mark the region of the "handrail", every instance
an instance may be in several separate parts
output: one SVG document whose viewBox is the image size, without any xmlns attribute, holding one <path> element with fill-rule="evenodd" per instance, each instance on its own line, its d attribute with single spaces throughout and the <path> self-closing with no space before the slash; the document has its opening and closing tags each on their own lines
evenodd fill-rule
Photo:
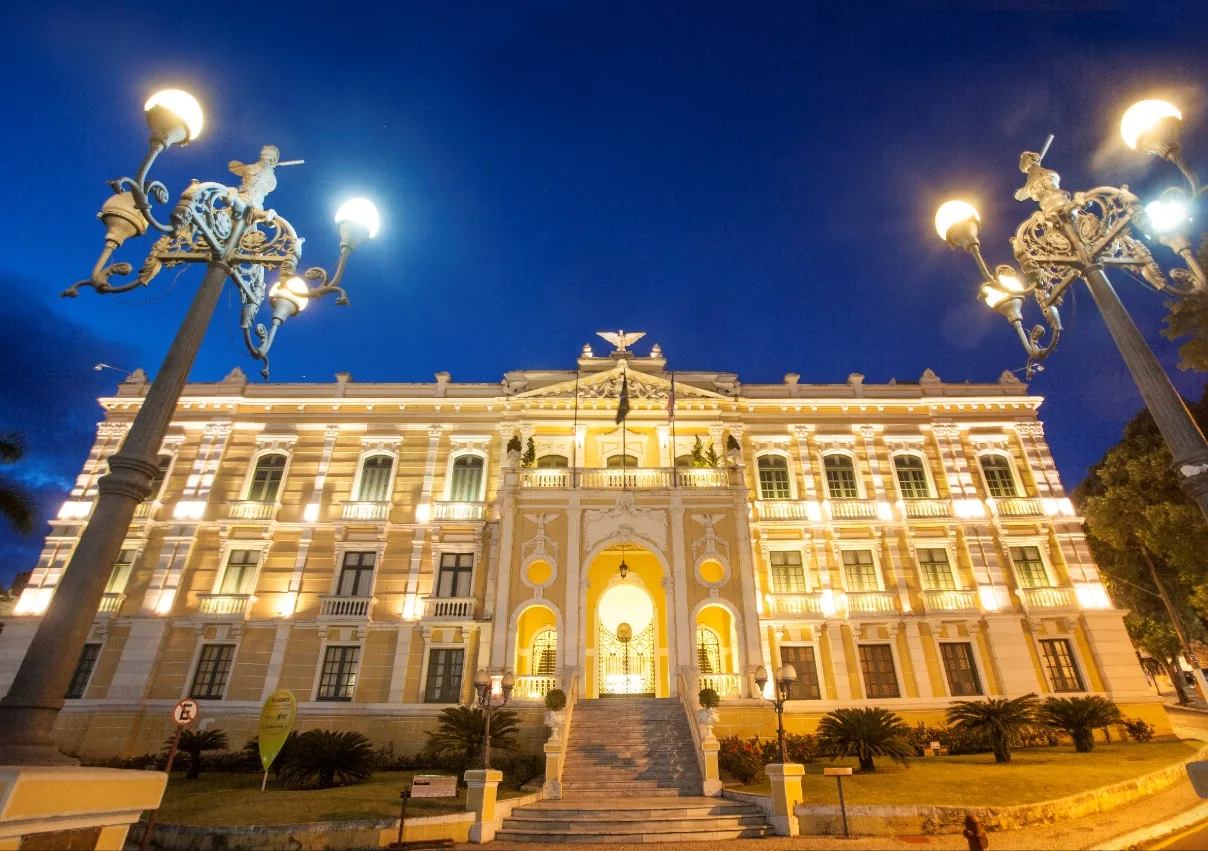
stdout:
<svg viewBox="0 0 1208 851">
<path fill-rule="evenodd" d="M 566 694 L 565 719 L 561 734 L 560 747 L 561 751 L 558 762 L 558 775 L 555 779 L 560 788 L 568 748 L 570 731 L 577 694 L 578 670 L 572 674 Z"/>
<path fill-rule="evenodd" d="M 680 702 L 686 713 L 694 745 L 694 751 L 697 761 L 701 779 L 703 784 L 707 778 L 707 769 L 703 749 L 703 744 L 697 719 L 696 710 L 693 705 L 697 700 L 687 676 L 683 667 L 677 673 L 677 688 L 680 698 Z"/>
</svg>

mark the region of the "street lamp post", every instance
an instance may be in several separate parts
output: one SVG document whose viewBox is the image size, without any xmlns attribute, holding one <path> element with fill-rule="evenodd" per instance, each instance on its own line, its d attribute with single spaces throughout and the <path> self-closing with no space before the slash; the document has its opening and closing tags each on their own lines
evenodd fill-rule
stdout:
<svg viewBox="0 0 1208 851">
<path fill-rule="evenodd" d="M 494 696 L 492 679 L 485 669 L 478 669 L 473 682 L 476 692 L 477 704 L 484 709 L 486 718 L 483 751 L 483 770 L 490 770 L 490 734 L 492 718 L 496 709 L 506 706 L 510 699 L 514 686 L 514 676 L 509 672 L 502 677 L 501 684 L 502 699 L 498 704 L 494 704 Z"/>
<path fill-rule="evenodd" d="M 337 292 L 337 303 L 348 303 L 340 283 L 349 255 L 378 230 L 377 212 L 364 198 L 347 203 L 337 215 L 340 243 L 339 259 L 332 277 L 319 267 L 306 270 L 305 278 L 318 284 L 313 288 L 295 275 L 303 244 L 288 221 L 262 206 L 264 198 L 276 185 L 274 170 L 280 163 L 276 147 L 265 146 L 256 164 L 232 163 L 232 170 L 243 179 L 238 189 L 214 182 L 193 182 L 181 195 L 167 222 L 157 220 L 151 203 L 167 204 L 169 196 L 164 183 L 147 179 L 152 164 L 170 147 L 195 141 L 202 128 L 202 111 L 196 100 L 183 91 L 169 90 L 155 94 L 146 104 L 146 119 L 151 130 L 149 149 L 134 178 L 124 177 L 109 183 L 115 194 L 103 204 L 99 217 L 106 228 L 104 247 L 89 278 L 69 288 L 63 295 L 75 297 L 80 287 L 90 287 L 100 294 L 125 292 L 148 284 L 162 268 L 187 263 L 204 263 L 206 271 L 186 315 L 119 451 L 108 459 L 109 472 L 98 481 L 96 505 L 65 570 L 6 697 L 0 703 L 0 764 L 48 765 L 74 763 L 57 751 L 52 731 L 74 669 L 90 631 L 107 582 L 138 504 L 149 496 L 162 442 L 227 277 L 233 281 L 242 300 L 241 324 L 250 354 L 268 367 L 267 355 L 278 328 L 315 298 Z M 112 278 L 129 276 L 134 268 L 127 262 L 109 263 L 113 253 L 131 237 L 144 235 L 149 228 L 160 234 L 133 280 L 113 284 Z M 271 329 L 253 323 L 267 295 L 272 312 Z M 266 293 L 265 274 L 277 271 L 279 280 Z"/>
<path fill-rule="evenodd" d="M 983 278 L 979 296 L 1014 327 L 1028 356 L 1026 371 L 1030 378 L 1056 347 L 1062 330 L 1059 308 L 1071 285 L 1080 277 L 1086 284 L 1142 396 L 1172 454 L 1180 484 L 1208 519 L 1208 443 L 1106 276 L 1104 267 L 1115 266 L 1137 273 L 1154 288 L 1178 297 L 1205 297 L 1208 283 L 1190 248 L 1190 205 L 1204 190 L 1182 157 L 1177 135 L 1181 116 L 1176 108 L 1160 101 L 1141 101 L 1126 112 L 1120 128 L 1126 144 L 1175 164 L 1187 179 L 1189 192 L 1174 188 L 1166 190 L 1161 199 L 1146 206 L 1126 187 L 1100 187 L 1072 194 L 1061 189 L 1058 173 L 1041 165 L 1052 136 L 1040 153 L 1023 152 L 1018 168 L 1026 175 L 1025 186 L 1015 193 L 1016 200 L 1032 199 L 1041 207 L 1020 225 L 1011 241 L 1021 274 L 1009 265 L 999 265 L 992 272 L 980 252 L 978 211 L 964 201 L 945 201 L 936 213 L 936 230 L 950 245 L 970 252 Z M 1183 260 L 1186 268 L 1174 269 L 1167 278 L 1140 237 L 1153 234 Z M 1045 322 L 1025 331 L 1022 308 L 1028 294 L 1036 301 Z"/>
<path fill-rule="evenodd" d="M 787 751 L 783 721 L 784 706 L 789 698 L 791 688 L 797 677 L 795 669 L 791 664 L 784 664 L 776 673 L 776 677 L 774 685 L 774 695 L 771 700 L 777 715 L 778 728 L 777 732 L 781 764 L 785 764 L 789 762 Z M 756 671 L 755 680 L 761 696 L 768 681 L 767 670 L 762 666 Z"/>
</svg>

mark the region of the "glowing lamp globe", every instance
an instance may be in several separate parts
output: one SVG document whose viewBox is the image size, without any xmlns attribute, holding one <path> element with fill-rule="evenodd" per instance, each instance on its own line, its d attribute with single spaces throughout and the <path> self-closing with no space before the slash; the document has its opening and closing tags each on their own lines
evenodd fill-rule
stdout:
<svg viewBox="0 0 1208 851">
<path fill-rule="evenodd" d="M 1015 275 L 1003 272 L 999 272 L 997 276 L 998 282 L 1005 291 L 1016 294 L 1024 292 L 1026 288 L 1022 281 Z"/>
<path fill-rule="evenodd" d="M 306 294 L 310 289 L 302 278 L 295 276 L 284 282 L 278 281 L 269 292 L 270 298 L 282 298 L 286 299 L 294 304 L 298 312 L 304 310 L 310 300 Z"/>
<path fill-rule="evenodd" d="M 168 89 L 157 92 L 150 97 L 145 105 L 146 119 L 154 134 L 168 144 L 186 144 L 199 136 L 203 126 L 203 115 L 201 107 L 197 100 L 187 92 L 176 89 Z"/>
<path fill-rule="evenodd" d="M 936 230 L 940 237 L 950 244 L 965 247 L 976 243 L 978 226 L 981 220 L 975 208 L 966 202 L 958 200 L 950 200 L 940 205 L 936 213 L 935 222 Z"/>
<path fill-rule="evenodd" d="M 355 244 L 365 240 L 374 238 L 380 229 L 380 216 L 374 204 L 366 198 L 360 197 L 351 199 L 340 206 L 336 214 L 335 220 L 343 238 Z"/>
<path fill-rule="evenodd" d="M 1173 105 L 1165 101 L 1152 99 L 1139 101 L 1131 106 L 1122 116 L 1120 130 L 1123 140 L 1128 147 L 1134 150 L 1140 149 L 1148 153 L 1163 154 L 1163 148 L 1173 143 L 1177 138 L 1178 123 L 1182 118 L 1181 112 Z"/>
<path fill-rule="evenodd" d="M 1158 234 L 1164 234 L 1179 230 L 1190 220 L 1188 206 L 1184 201 L 1171 199 L 1153 201 L 1145 206 L 1145 213 L 1154 232 Z"/>
<path fill-rule="evenodd" d="M 989 307 L 996 308 L 1002 302 L 1011 296 L 1009 293 L 995 286 L 985 285 L 982 291 L 982 298 Z"/>
</svg>

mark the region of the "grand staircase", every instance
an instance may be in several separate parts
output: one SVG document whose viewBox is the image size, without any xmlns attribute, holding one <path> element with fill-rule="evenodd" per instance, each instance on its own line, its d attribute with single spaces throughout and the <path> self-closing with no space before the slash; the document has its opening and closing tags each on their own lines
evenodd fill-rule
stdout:
<svg viewBox="0 0 1208 851">
<path fill-rule="evenodd" d="M 719 841 L 738 838 L 761 838 L 770 832 L 760 808 L 719 798 L 701 798 L 702 780 L 687 717 L 678 699 L 611 699 L 581 700 L 575 705 L 562 780 L 563 800 L 542 802 L 515 809 L 495 837 L 501 841 L 561 843 L 629 843 L 683 841 Z"/>
</svg>

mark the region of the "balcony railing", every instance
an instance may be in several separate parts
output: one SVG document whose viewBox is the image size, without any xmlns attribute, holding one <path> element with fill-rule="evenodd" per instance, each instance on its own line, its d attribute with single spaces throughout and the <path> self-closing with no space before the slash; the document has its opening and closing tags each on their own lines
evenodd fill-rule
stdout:
<svg viewBox="0 0 1208 851">
<path fill-rule="evenodd" d="M 149 520 L 153 518 L 160 505 L 156 500 L 149 500 L 140 503 L 135 509 L 134 520 Z"/>
<path fill-rule="evenodd" d="M 373 597 L 365 597 L 324 595 L 320 598 L 320 608 L 319 617 L 329 619 L 352 619 L 363 620 L 369 618 L 374 601 Z"/>
<path fill-rule="evenodd" d="M 821 593 L 816 592 L 807 594 L 766 594 L 769 614 L 774 615 L 824 615 Z"/>
<path fill-rule="evenodd" d="M 113 615 L 117 613 L 125 599 L 125 595 L 120 593 L 105 593 L 102 598 L 98 611 L 99 615 Z"/>
<path fill-rule="evenodd" d="M 272 520 L 279 505 L 274 501 L 270 502 L 264 501 L 242 500 L 228 502 L 227 518 L 231 519 L 250 520 Z"/>
<path fill-rule="evenodd" d="M 452 598 L 430 597 L 425 600 L 424 618 L 438 620 L 469 620 L 473 618 L 475 598 Z"/>
<path fill-rule="evenodd" d="M 845 592 L 846 611 L 862 613 L 891 613 L 898 611 L 897 596 L 888 592 Z"/>
<path fill-rule="evenodd" d="M 960 612 L 977 610 L 977 596 L 975 592 L 970 590 L 924 590 L 923 595 L 923 604 L 926 611 L 931 612 Z"/>
<path fill-rule="evenodd" d="M 199 594 L 200 608 L 200 614 L 210 616 L 246 616 L 254 599 L 253 595 L 247 594 Z"/>
<path fill-rule="evenodd" d="M 1052 608 L 1077 608 L 1077 602 L 1074 588 L 1025 588 L 1017 590 L 1017 594 L 1020 598 L 1025 609 Z"/>
<path fill-rule="evenodd" d="M 351 501 L 342 503 L 342 519 L 347 520 L 378 521 L 383 521 L 387 519 L 390 508 L 390 502 L 367 502 Z"/>
<path fill-rule="evenodd" d="M 1045 516 L 1042 500 L 1037 498 L 1014 497 L 987 500 L 992 511 L 999 516 Z"/>
<path fill-rule="evenodd" d="M 877 502 L 873 500 L 849 499 L 827 499 L 824 504 L 830 516 L 837 519 L 874 519 L 878 518 Z"/>
<path fill-rule="evenodd" d="M 906 517 L 911 519 L 918 518 L 949 517 L 952 513 L 951 500 L 941 499 L 923 498 L 925 499 L 908 499 L 902 500 L 903 511 Z"/>
<path fill-rule="evenodd" d="M 676 487 L 689 488 L 717 488 L 729 486 L 728 473 L 725 469 L 705 468 L 545 468 L 520 470 L 519 485 L 525 488 L 661 489 Z"/>
<path fill-rule="evenodd" d="M 556 676 L 540 675 L 515 676 L 514 690 L 513 694 L 516 699 L 530 699 L 543 700 L 548 693 L 557 687 L 557 680 Z"/>
<path fill-rule="evenodd" d="M 698 673 L 699 690 L 712 689 L 722 698 L 735 698 L 741 695 L 739 674 Z"/>
<path fill-rule="evenodd" d="M 817 522 L 821 520 L 821 510 L 819 504 L 813 501 L 797 500 L 760 500 L 756 503 L 759 520 L 763 521 L 784 520 L 805 520 Z"/>
<path fill-rule="evenodd" d="M 484 515 L 485 502 L 455 502 L 435 501 L 433 505 L 433 520 L 460 521 L 482 520 Z"/>
</svg>

